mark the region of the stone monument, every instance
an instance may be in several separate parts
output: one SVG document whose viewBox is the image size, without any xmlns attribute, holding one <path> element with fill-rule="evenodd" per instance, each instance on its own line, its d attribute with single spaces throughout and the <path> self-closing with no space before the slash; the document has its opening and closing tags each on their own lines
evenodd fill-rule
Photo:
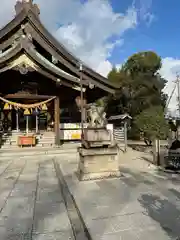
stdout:
<svg viewBox="0 0 180 240">
<path fill-rule="evenodd" d="M 120 177 L 119 167 L 118 154 L 118 150 L 117 146 L 114 142 L 113 134 L 110 130 L 106 128 L 107 125 L 106 114 L 103 107 L 96 106 L 95 103 L 87 106 L 87 128 L 83 129 L 82 142 L 82 147 L 79 148 L 79 157 L 78 176 L 79 180 L 88 180 L 105 178 L 114 177 Z"/>
</svg>

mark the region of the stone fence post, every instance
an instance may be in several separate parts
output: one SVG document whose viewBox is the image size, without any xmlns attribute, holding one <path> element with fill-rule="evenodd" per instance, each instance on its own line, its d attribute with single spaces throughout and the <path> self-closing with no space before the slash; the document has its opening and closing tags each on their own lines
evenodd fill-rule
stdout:
<svg viewBox="0 0 180 240">
<path fill-rule="evenodd" d="M 160 140 L 159 139 L 155 139 L 153 143 L 153 161 L 155 165 L 160 166 Z"/>
</svg>

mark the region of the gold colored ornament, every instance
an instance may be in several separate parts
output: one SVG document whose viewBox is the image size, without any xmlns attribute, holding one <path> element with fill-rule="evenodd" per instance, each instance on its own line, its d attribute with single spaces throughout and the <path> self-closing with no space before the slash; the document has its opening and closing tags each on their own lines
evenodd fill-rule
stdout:
<svg viewBox="0 0 180 240">
<path fill-rule="evenodd" d="M 49 110 L 48 109 L 46 104 L 43 104 L 42 106 L 42 110 L 45 111 Z"/>
<path fill-rule="evenodd" d="M 30 115 L 30 113 L 29 109 L 25 109 L 24 114 L 25 115 Z"/>
<path fill-rule="evenodd" d="M 10 105 L 7 103 L 5 103 L 4 108 L 4 110 L 9 110 L 10 109 Z"/>
</svg>

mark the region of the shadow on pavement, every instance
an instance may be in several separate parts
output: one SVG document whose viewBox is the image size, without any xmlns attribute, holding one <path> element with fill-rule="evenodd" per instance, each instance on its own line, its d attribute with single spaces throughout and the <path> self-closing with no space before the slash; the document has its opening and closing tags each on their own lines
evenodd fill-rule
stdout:
<svg viewBox="0 0 180 240">
<path fill-rule="evenodd" d="M 166 199 L 163 199 L 156 195 L 148 194 L 142 194 L 140 198 L 138 200 L 143 208 L 145 208 L 146 212 L 146 214 L 159 224 L 162 229 L 170 238 L 171 239 L 178 240 L 180 236 L 180 230 L 179 226 L 180 218 L 180 209 L 177 208 L 177 206 Z M 179 193 L 174 190 L 173 190 L 176 195 L 177 193 L 178 197 L 180 197 L 180 193 Z"/>
</svg>

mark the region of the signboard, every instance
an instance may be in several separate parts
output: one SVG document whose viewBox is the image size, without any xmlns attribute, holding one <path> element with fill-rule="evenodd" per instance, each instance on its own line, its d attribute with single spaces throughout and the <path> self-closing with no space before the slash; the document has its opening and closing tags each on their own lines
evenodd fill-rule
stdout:
<svg viewBox="0 0 180 240">
<path fill-rule="evenodd" d="M 81 129 L 81 123 L 60 123 L 60 129 Z M 87 123 L 84 123 L 83 126 L 85 128 L 87 128 Z"/>
<path fill-rule="evenodd" d="M 61 140 L 81 140 L 81 123 L 61 123 L 60 126 L 60 132 Z M 107 124 L 106 128 L 113 134 L 113 124 Z M 83 128 L 87 128 L 87 123 L 86 122 L 83 126 L 85 127 Z"/>
<path fill-rule="evenodd" d="M 81 140 L 81 132 L 80 128 L 79 130 L 75 130 L 67 129 L 65 130 L 60 130 L 60 135 L 62 140 Z"/>
</svg>

